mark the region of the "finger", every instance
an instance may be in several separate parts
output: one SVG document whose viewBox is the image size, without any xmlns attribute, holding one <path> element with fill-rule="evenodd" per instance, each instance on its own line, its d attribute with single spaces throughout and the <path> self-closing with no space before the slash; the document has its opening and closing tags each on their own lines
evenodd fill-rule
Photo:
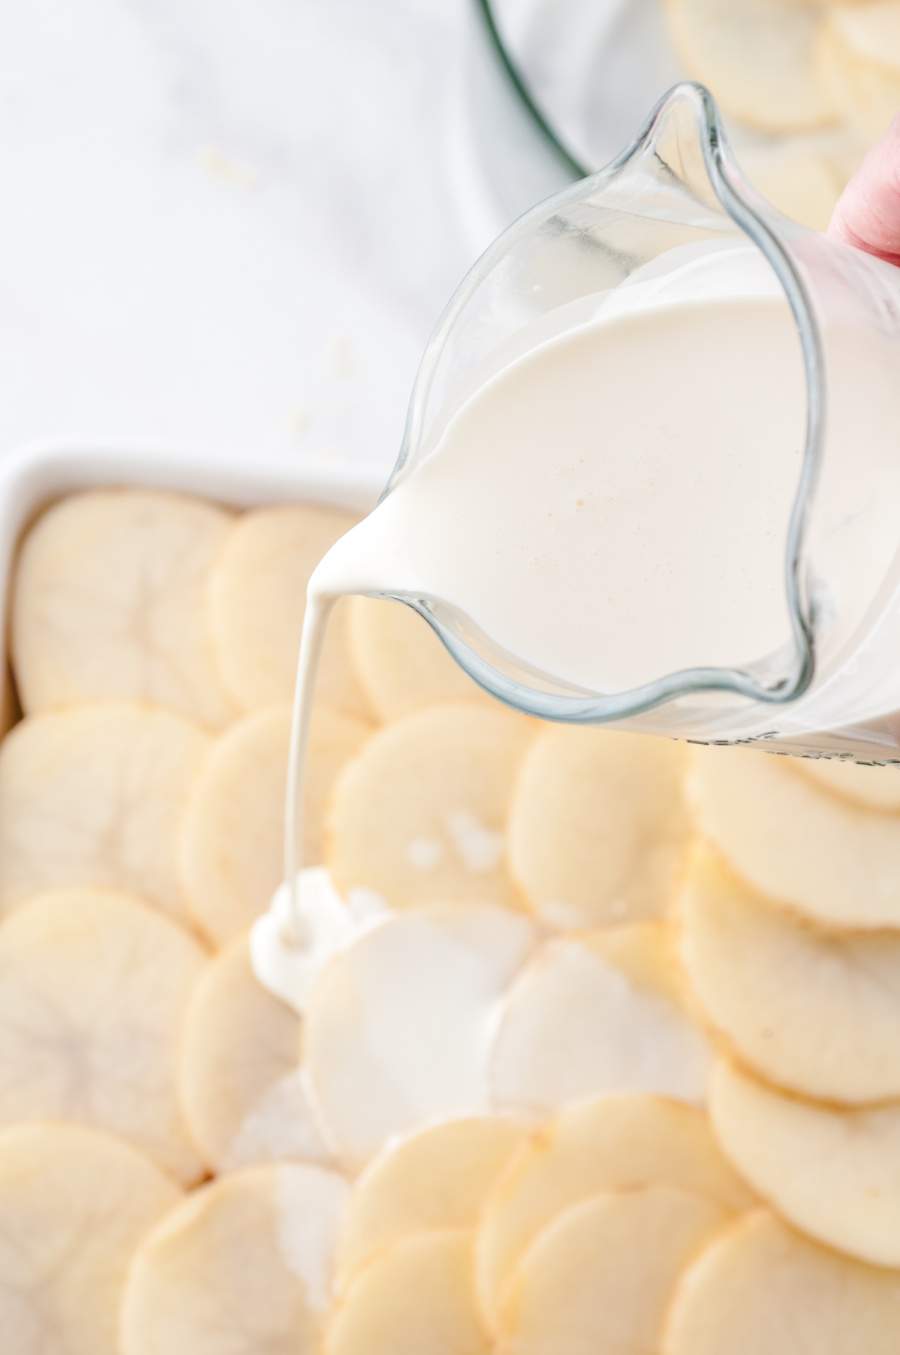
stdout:
<svg viewBox="0 0 900 1355">
<path fill-rule="evenodd" d="M 839 199 L 829 226 L 829 235 L 900 266 L 900 116 L 897 116 L 884 137 L 871 148 Z"/>
</svg>

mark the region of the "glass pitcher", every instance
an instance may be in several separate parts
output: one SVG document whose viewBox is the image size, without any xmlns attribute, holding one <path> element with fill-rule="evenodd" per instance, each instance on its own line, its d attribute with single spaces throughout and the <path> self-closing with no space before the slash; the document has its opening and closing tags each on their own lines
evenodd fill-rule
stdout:
<svg viewBox="0 0 900 1355">
<path fill-rule="evenodd" d="M 703 742 L 765 742 L 783 751 L 883 762 L 900 760 L 900 587 L 895 520 L 900 499 L 900 271 L 784 218 L 746 183 L 730 153 L 714 101 L 704 87 L 682 83 L 663 97 L 634 143 L 607 167 L 526 213 L 489 248 L 453 296 L 426 350 L 413 393 L 401 452 L 385 493 L 390 494 L 434 448 L 455 411 L 494 373 L 577 318 L 580 308 L 669 276 L 674 260 L 697 257 L 691 285 L 699 297 L 739 263 L 747 288 L 780 294 L 789 309 L 800 347 L 806 390 L 805 447 L 784 544 L 784 644 L 737 667 L 698 666 L 665 673 L 631 690 L 595 692 L 533 678 L 465 620 L 427 597 L 400 597 L 428 620 L 458 663 L 493 695 L 525 712 L 554 720 L 604 723 Z M 897 430 L 897 457 L 876 467 L 867 463 L 866 418 L 889 420 Z M 860 360 L 846 362 L 848 329 Z"/>
</svg>

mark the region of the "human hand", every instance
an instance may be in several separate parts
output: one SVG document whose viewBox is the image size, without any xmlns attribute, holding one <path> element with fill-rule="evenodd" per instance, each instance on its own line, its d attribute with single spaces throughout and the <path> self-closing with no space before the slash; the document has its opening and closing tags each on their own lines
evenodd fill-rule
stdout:
<svg viewBox="0 0 900 1355">
<path fill-rule="evenodd" d="M 898 116 L 885 136 L 871 148 L 848 184 L 837 204 L 829 226 L 829 235 L 900 266 L 900 116 Z"/>
</svg>

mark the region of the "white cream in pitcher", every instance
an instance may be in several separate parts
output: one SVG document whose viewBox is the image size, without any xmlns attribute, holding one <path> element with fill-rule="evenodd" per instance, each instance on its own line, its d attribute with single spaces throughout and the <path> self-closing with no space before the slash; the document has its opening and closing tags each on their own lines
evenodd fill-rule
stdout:
<svg viewBox="0 0 900 1355">
<path fill-rule="evenodd" d="M 537 345 L 494 375 L 450 418 L 435 448 L 410 468 L 371 514 L 336 543 L 311 576 L 301 648 L 287 811 L 287 824 L 296 825 L 311 694 L 329 608 L 337 597 L 353 593 L 415 598 L 475 629 L 529 677 L 578 693 L 623 692 L 688 668 L 739 667 L 784 651 L 791 641 L 785 589 L 785 543 L 802 467 L 807 397 L 800 345 L 789 308 L 761 256 L 747 245 L 673 250 L 671 263 L 598 298 L 588 318 Z M 818 553 L 827 581 L 818 604 L 850 631 L 859 618 L 835 588 L 852 598 L 874 598 L 896 543 L 870 531 L 853 531 L 858 506 L 842 481 L 824 476 L 817 508 Z M 874 472 L 894 461 L 893 420 L 887 409 L 859 411 L 839 404 L 830 411 L 834 436 L 845 436 L 862 417 L 866 432 L 859 455 L 861 493 L 886 480 Z M 256 947 L 259 976 L 272 986 L 274 966 L 284 963 L 283 923 L 298 942 L 309 939 L 324 900 L 318 888 L 313 909 L 283 900 L 270 956 L 260 935 Z M 725 738 L 756 738 L 772 727 L 773 713 L 762 704 L 733 698 L 723 706 Z M 852 330 L 839 357 L 847 367 L 886 360 L 877 341 Z M 806 702 L 820 705 L 803 729 L 830 729 L 819 687 Z M 297 881 L 293 831 L 287 832 L 286 881 Z M 273 984 L 284 992 L 292 983 L 284 976 Z"/>
</svg>

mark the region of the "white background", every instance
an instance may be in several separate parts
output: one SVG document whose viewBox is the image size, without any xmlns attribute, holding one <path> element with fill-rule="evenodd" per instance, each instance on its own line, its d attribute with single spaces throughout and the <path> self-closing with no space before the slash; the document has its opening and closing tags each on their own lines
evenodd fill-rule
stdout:
<svg viewBox="0 0 900 1355">
<path fill-rule="evenodd" d="M 461 0 L 29 0 L 4 6 L 0 52 L 0 453 L 21 441 L 47 437 L 152 439 L 164 446 L 211 448 L 225 456 L 333 456 L 391 468 L 418 357 L 438 310 L 482 243 L 451 171 L 461 64 L 473 35 Z"/>
</svg>

